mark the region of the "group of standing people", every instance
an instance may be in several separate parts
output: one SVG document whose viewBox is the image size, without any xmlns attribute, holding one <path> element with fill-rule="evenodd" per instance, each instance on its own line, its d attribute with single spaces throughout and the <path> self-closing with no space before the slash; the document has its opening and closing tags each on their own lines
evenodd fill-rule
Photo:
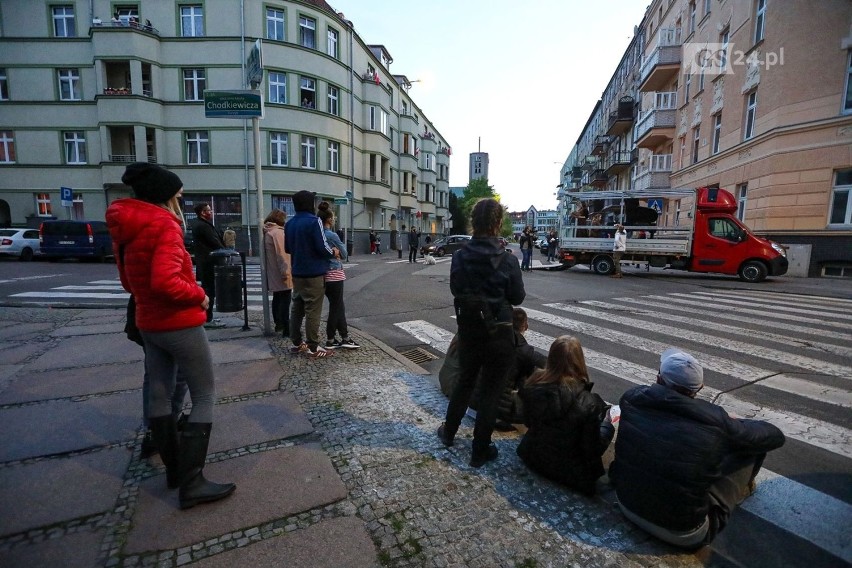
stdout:
<svg viewBox="0 0 852 568">
<path fill-rule="evenodd" d="M 520 267 L 521 271 L 531 271 L 532 257 L 536 238 L 536 234 L 531 226 L 527 225 L 523 230 L 518 242 L 519 242 L 520 250 L 522 255 L 522 259 Z"/>
<path fill-rule="evenodd" d="M 704 386 L 703 369 L 695 358 L 678 349 L 667 349 L 661 356 L 656 384 L 634 387 L 622 395 L 618 415 L 593 391 L 582 348 L 577 338 L 562 335 L 551 344 L 545 367 L 534 372 L 519 389 L 527 430 L 516 451 L 533 471 L 589 496 L 595 493 L 597 480 L 605 473 L 602 457 L 615 435 L 614 421 L 619 421 L 614 460 L 608 472 L 624 515 L 647 532 L 678 547 L 694 548 L 710 543 L 724 527 L 733 509 L 754 491 L 756 477 L 768 452 L 783 445 L 785 438 L 778 428 L 766 422 L 730 417 L 721 407 L 695 397 Z M 502 207 L 494 199 L 483 199 L 472 208 L 473 239 L 452 257 L 450 283 L 458 325 L 459 376 L 452 389 L 444 421 L 436 432 L 444 446 L 453 446 L 462 420 L 476 388 L 478 393 L 470 466 L 478 468 L 499 457 L 491 438 L 497 417 L 498 402 L 513 364 L 513 309 L 526 297 L 518 259 L 501 251 L 497 238 L 502 222 Z"/>
</svg>

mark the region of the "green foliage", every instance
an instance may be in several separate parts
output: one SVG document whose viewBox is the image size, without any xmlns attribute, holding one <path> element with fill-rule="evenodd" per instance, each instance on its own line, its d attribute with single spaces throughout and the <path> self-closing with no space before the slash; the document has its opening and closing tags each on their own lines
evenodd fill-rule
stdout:
<svg viewBox="0 0 852 568">
<path fill-rule="evenodd" d="M 453 215 L 454 223 L 454 232 L 457 234 L 469 233 L 469 222 L 471 210 L 477 201 L 484 198 L 493 198 L 500 202 L 500 196 L 494 190 L 493 186 L 488 185 L 488 180 L 484 178 L 471 180 L 465 190 L 462 198 L 456 200 L 456 207 L 457 211 L 452 209 L 453 205 L 453 197 L 451 194 L 450 203 L 450 208 Z M 503 225 L 501 232 L 502 236 L 507 237 L 512 234 L 512 225 L 507 211 L 505 211 Z"/>
</svg>

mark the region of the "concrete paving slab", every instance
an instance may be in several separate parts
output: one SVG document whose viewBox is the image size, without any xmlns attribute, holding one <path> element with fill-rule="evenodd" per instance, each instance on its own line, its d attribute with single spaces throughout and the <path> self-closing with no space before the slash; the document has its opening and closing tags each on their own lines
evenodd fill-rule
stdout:
<svg viewBox="0 0 852 568">
<path fill-rule="evenodd" d="M 0 446 L 0 462 L 72 451 L 124 441 L 134 438 L 141 421 L 141 400 L 138 393 L 125 393 L 91 398 L 77 402 L 66 400 L 9 408 L 0 410 L 0 430 L 4 441 Z"/>
<path fill-rule="evenodd" d="M 9 567 L 33 567 L 90 568 L 97 565 L 100 546 L 106 532 L 105 528 L 100 530 L 74 533 L 36 543 L 28 543 L 4 550 L 0 550 L 0 566 Z"/>
<path fill-rule="evenodd" d="M 374 545 L 361 520 L 353 517 L 345 517 L 323 521 L 305 529 L 272 538 L 221 554 L 204 559 L 192 565 L 201 568 L 230 568 L 234 566 L 271 567 L 285 566 L 289 568 L 365 568 L 379 565 Z"/>
<path fill-rule="evenodd" d="M 114 334 L 91 335 L 58 339 L 58 344 L 27 366 L 27 370 L 40 370 L 90 366 L 102 364 L 136 361 L 142 360 L 144 354 L 138 345 L 128 340 L 123 332 Z"/>
<path fill-rule="evenodd" d="M 0 535 L 7 535 L 108 511 L 114 508 L 117 497 L 122 489 L 123 479 L 132 453 L 126 448 L 113 448 L 66 458 L 52 459 L 0 468 Z"/>
<path fill-rule="evenodd" d="M 25 363 L 29 359 L 34 357 L 42 353 L 51 348 L 51 344 L 47 342 L 41 342 L 19 343 L 6 341 L 0 344 L 0 363 L 7 364 Z"/>
<path fill-rule="evenodd" d="M 231 324 L 220 327 L 205 328 L 207 334 L 210 341 L 215 341 L 246 338 L 251 337 L 263 337 L 262 330 L 256 325 L 245 331 L 242 330 L 242 322 Z"/>
<path fill-rule="evenodd" d="M 21 366 L 17 366 L 19 371 L 7 388 L 0 395 L 0 404 L 8 404 L 102 393 L 131 389 L 141 389 L 144 373 L 144 365 L 142 361 L 135 361 L 130 363 L 115 364 L 72 369 L 52 370 L 37 372 L 20 372 Z M 4 373 L 0 367 L 0 376 Z"/>
<path fill-rule="evenodd" d="M 121 323 L 122 327 L 126 319 L 126 309 L 119 310 L 95 310 L 95 314 L 91 315 L 85 314 L 76 316 L 66 324 L 70 326 L 80 326 L 99 325 Z"/>
<path fill-rule="evenodd" d="M 214 538 L 246 527 L 253 526 L 338 501 L 346 497 L 347 492 L 326 454 L 317 443 L 239 456 L 230 460 L 209 464 L 205 467 L 204 476 L 213 481 L 237 483 L 235 494 L 226 499 L 185 510 L 178 509 L 178 492 L 167 490 L 164 475 L 155 476 L 140 484 L 137 505 L 124 550 L 126 554 L 173 549 Z"/>
<path fill-rule="evenodd" d="M 211 342 L 210 346 L 214 364 L 229 363 L 243 361 L 258 361 L 272 357 L 271 349 L 267 340 L 261 337 L 251 337 L 251 338 L 227 340 Z"/>
<path fill-rule="evenodd" d="M 306 434 L 313 431 L 311 423 L 292 394 L 283 392 L 276 395 L 257 399 L 253 399 L 216 406 L 214 424 L 210 442 L 210 451 L 215 452 Z"/>
<path fill-rule="evenodd" d="M 49 335 L 56 337 L 67 337 L 87 335 L 93 335 L 113 333 L 124 333 L 124 327 L 125 323 L 122 321 L 112 323 L 100 323 L 93 325 L 68 325 L 54 331 Z"/>
<path fill-rule="evenodd" d="M 27 341 L 32 339 L 36 339 L 49 333 L 55 326 L 49 323 L 18 323 L 14 325 L 7 326 L 0 328 L 0 341 L 5 341 L 9 340 L 16 341 Z"/>
<path fill-rule="evenodd" d="M 0 383 L 3 383 L 12 379 L 24 366 L 20 364 L 0 364 Z"/>
<path fill-rule="evenodd" d="M 216 387 L 216 397 L 226 397 L 277 390 L 279 386 L 280 379 L 284 372 L 277 359 L 272 358 L 267 360 L 255 362 L 242 362 L 218 365 L 215 367 Z"/>
</svg>

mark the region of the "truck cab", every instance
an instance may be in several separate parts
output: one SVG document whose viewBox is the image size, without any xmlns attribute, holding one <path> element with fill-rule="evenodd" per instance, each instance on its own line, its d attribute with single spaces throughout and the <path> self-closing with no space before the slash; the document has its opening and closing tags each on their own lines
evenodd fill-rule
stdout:
<svg viewBox="0 0 852 568">
<path fill-rule="evenodd" d="M 776 243 L 755 235 L 733 215 L 737 209 L 737 204 L 732 194 L 722 189 L 702 187 L 697 189 L 692 250 L 689 270 L 696 272 L 709 272 L 739 275 L 741 279 L 751 282 L 760 282 L 768 276 L 784 275 L 787 271 L 788 263 L 783 247 Z"/>
</svg>

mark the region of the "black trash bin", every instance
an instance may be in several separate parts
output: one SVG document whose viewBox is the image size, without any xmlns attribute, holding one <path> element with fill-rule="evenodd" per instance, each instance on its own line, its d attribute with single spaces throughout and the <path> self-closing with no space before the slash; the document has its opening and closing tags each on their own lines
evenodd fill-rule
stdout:
<svg viewBox="0 0 852 568">
<path fill-rule="evenodd" d="M 240 254 L 232 249 L 220 249 L 209 253 L 214 265 L 216 311 L 221 312 L 235 312 L 243 309 L 242 300 L 242 269 L 239 263 Z"/>
</svg>

